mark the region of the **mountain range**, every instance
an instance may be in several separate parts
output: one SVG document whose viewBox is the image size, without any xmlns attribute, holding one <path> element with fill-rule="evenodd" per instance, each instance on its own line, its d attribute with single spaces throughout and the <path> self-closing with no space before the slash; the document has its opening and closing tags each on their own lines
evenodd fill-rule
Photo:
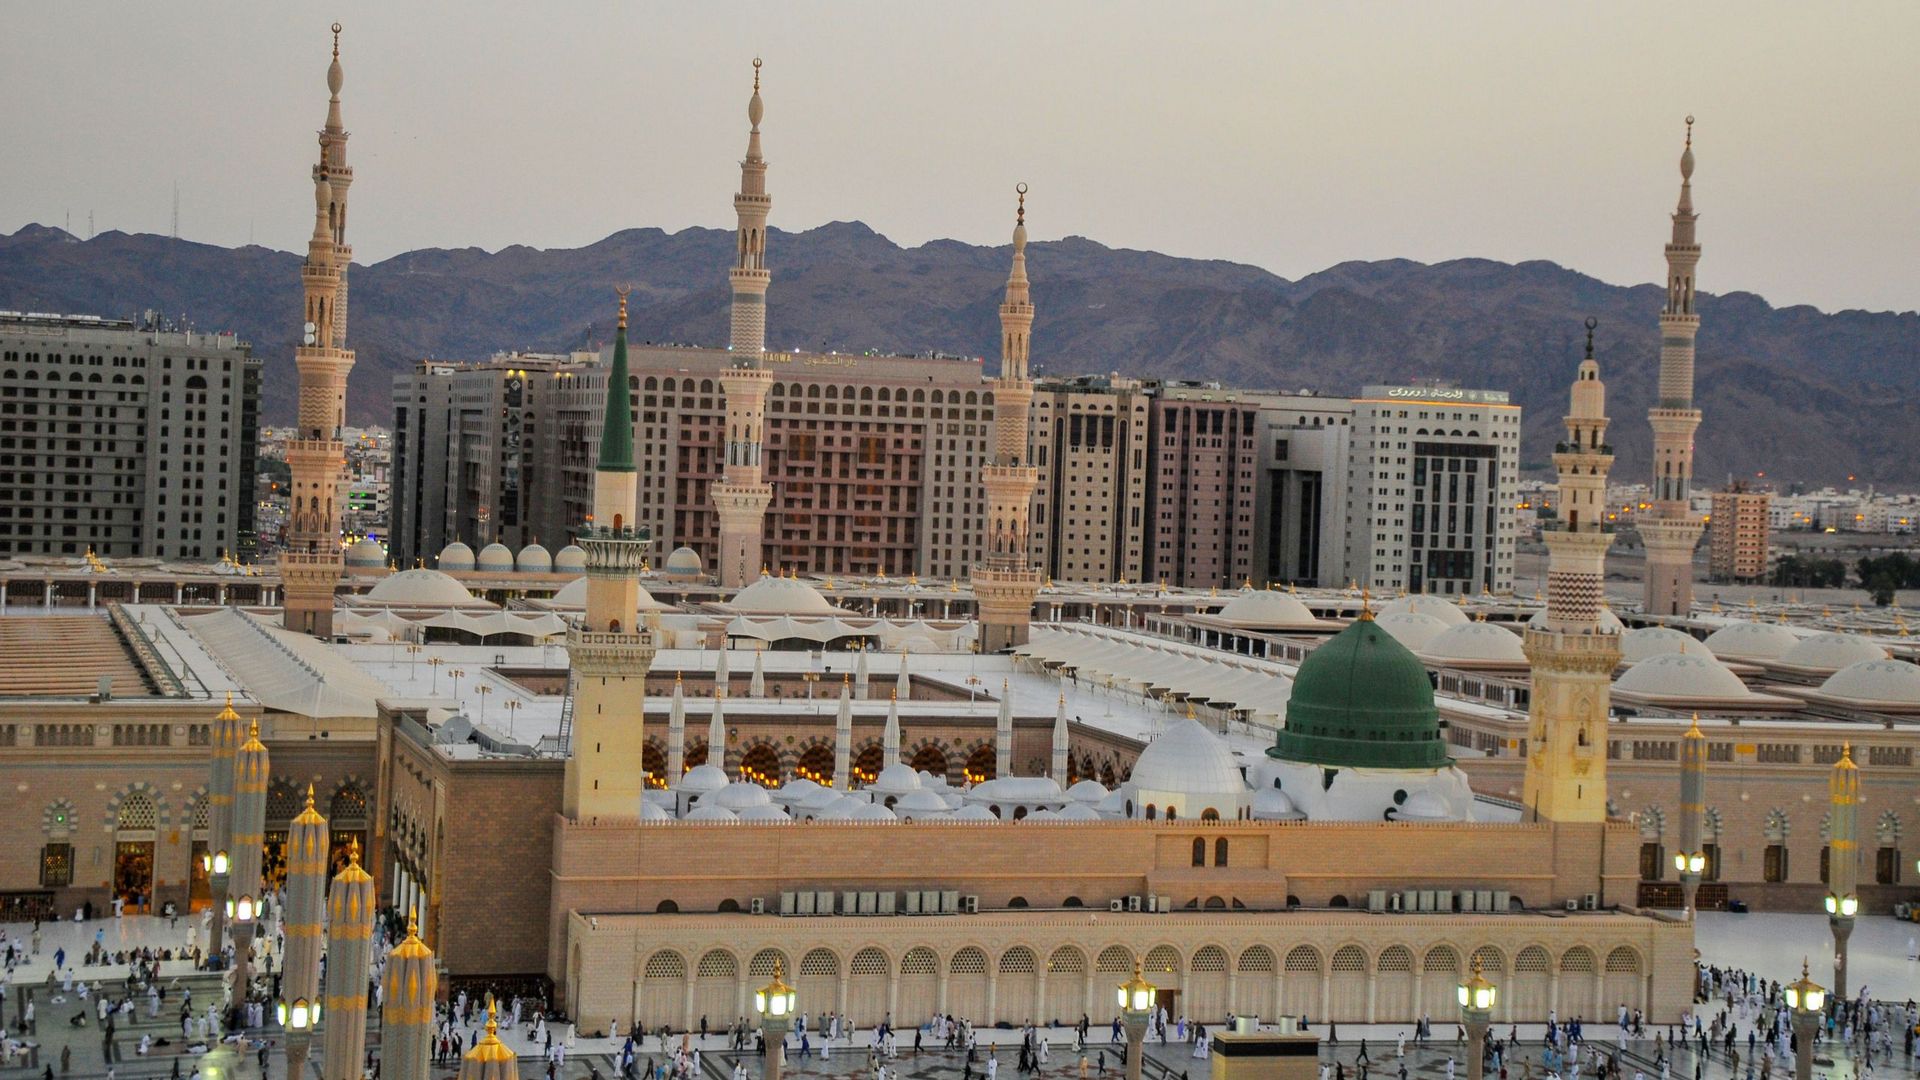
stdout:
<svg viewBox="0 0 1920 1080">
<path fill-rule="evenodd" d="M 1036 375 L 1107 373 L 1220 381 L 1231 386 L 1351 394 L 1367 383 L 1444 379 L 1463 386 L 1508 390 L 1526 409 L 1523 465 L 1546 467 L 1591 315 L 1609 398 L 1617 479 L 1646 474 L 1651 437 L 1644 417 L 1657 381 L 1660 285 L 1615 286 L 1546 261 L 1346 262 L 1291 282 L 1254 266 L 1120 249 L 1075 237 L 1030 244 Z M 724 344 L 734 239 L 730 230 L 634 228 L 579 249 L 422 249 L 351 269 L 348 341 L 359 355 L 348 397 L 353 423 L 391 423 L 390 377 L 422 359 L 481 360 L 502 349 L 561 351 L 608 339 L 616 284 L 632 284 L 630 331 L 635 340 Z M 1696 471 L 1703 484 L 1760 471 L 1779 481 L 1920 487 L 1920 314 L 1776 308 L 1752 293 L 1701 294 L 1695 404 L 1703 410 Z M 31 225 L 0 239 L 0 309 L 129 317 L 151 308 L 203 330 L 235 330 L 265 363 L 263 411 L 269 424 L 292 420 L 300 256 L 252 245 L 233 249 L 152 235 L 105 232 L 83 242 L 60 229 Z M 800 233 L 770 230 L 769 348 L 953 353 L 997 360 L 997 312 L 1011 251 L 941 240 L 906 249 L 859 223 L 836 222 Z"/>
</svg>

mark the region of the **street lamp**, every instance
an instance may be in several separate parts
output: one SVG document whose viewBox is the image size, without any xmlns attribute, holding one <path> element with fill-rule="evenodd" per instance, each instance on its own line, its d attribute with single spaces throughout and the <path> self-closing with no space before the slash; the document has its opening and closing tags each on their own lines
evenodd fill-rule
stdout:
<svg viewBox="0 0 1920 1080">
<path fill-rule="evenodd" d="M 284 999 L 278 1003 L 276 1010 L 278 1021 L 287 1031 L 297 1034 L 309 1033 L 320 1020 L 321 1004 L 317 999 L 310 1003 L 305 997 L 295 998 L 290 1004 Z"/>
<path fill-rule="evenodd" d="M 1811 1080 L 1814 1032 L 1826 1001 L 1826 990 L 1809 979 L 1807 961 L 1803 959 L 1802 978 L 1784 988 L 1796 1041 L 1795 1080 Z"/>
<path fill-rule="evenodd" d="M 1690 919 L 1695 915 L 1697 891 L 1706 862 L 1704 853 L 1696 852 L 1677 852 L 1673 859 L 1683 890 L 1685 915 Z"/>
<path fill-rule="evenodd" d="M 797 994 L 794 988 L 784 983 L 782 976 L 782 962 L 776 958 L 772 982 L 755 992 L 755 1008 L 761 1018 L 763 1037 L 766 1043 L 763 1073 L 764 1080 L 779 1080 L 784 1050 L 784 1039 L 795 1011 Z"/>
<path fill-rule="evenodd" d="M 1848 944 L 1859 905 L 1857 896 L 1849 892 L 1844 895 L 1829 892 L 1824 901 L 1835 946 L 1834 967 L 1835 994 L 1844 994 L 1847 984 L 1847 970 Z"/>
<path fill-rule="evenodd" d="M 1116 998 L 1128 1035 L 1125 1080 L 1140 1080 L 1143 1055 L 1143 1046 L 1146 1026 L 1154 1010 L 1157 997 L 1157 987 L 1143 978 L 1142 964 L 1137 959 L 1133 978 L 1116 986 Z"/>
<path fill-rule="evenodd" d="M 210 875 L 226 875 L 229 871 L 229 857 L 225 849 L 217 852 L 202 854 L 202 870 Z"/>
<path fill-rule="evenodd" d="M 1457 987 L 1457 997 L 1469 1038 L 1468 1080 L 1481 1080 L 1487 1030 L 1498 995 L 1497 987 L 1483 977 L 1481 963 L 1477 957 L 1473 960 L 1471 976 Z"/>
</svg>

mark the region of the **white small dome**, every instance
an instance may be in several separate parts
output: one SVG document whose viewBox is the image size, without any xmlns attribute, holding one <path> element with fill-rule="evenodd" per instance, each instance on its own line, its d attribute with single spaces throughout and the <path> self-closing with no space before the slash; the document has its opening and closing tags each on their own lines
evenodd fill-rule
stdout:
<svg viewBox="0 0 1920 1080">
<path fill-rule="evenodd" d="M 788 812 L 780 807 L 769 803 L 749 806 L 741 808 L 737 811 L 737 817 L 744 822 L 758 822 L 763 823 L 790 822 L 792 819 Z"/>
<path fill-rule="evenodd" d="M 1452 816 L 1445 802 L 1431 790 L 1421 789 L 1414 792 L 1400 808 L 1399 818 L 1403 820 L 1449 820 Z"/>
<path fill-rule="evenodd" d="M 976 804 L 971 804 L 953 812 L 952 819 L 958 821 L 994 821 L 998 820 L 986 807 Z"/>
<path fill-rule="evenodd" d="M 515 560 L 517 571 L 524 573 L 550 573 L 553 568 L 553 559 L 545 547 L 536 543 L 528 545 L 521 550 Z"/>
<path fill-rule="evenodd" d="M 1276 590 L 1248 590 L 1239 593 L 1218 612 L 1216 617 L 1223 621 L 1246 627 L 1279 627 L 1312 625 L 1317 622 L 1311 611 L 1293 595 Z"/>
<path fill-rule="evenodd" d="M 810 812 L 816 812 L 834 804 L 846 797 L 845 793 L 826 786 L 819 786 L 812 791 L 790 800 L 789 804 Z"/>
<path fill-rule="evenodd" d="M 1639 694 L 1647 697 L 1696 701 L 1711 700 L 1741 700 L 1752 694 L 1736 675 L 1714 659 L 1673 653 L 1652 656 L 1632 666 L 1615 681 L 1615 691 Z"/>
<path fill-rule="evenodd" d="M 884 794 L 900 794 L 921 789 L 920 777 L 911 767 L 903 763 L 896 762 L 881 769 L 872 783 L 865 786 L 867 790 Z"/>
<path fill-rule="evenodd" d="M 1801 638 L 1784 625 L 1751 621 L 1741 621 L 1722 626 L 1707 637 L 1703 643 L 1712 654 L 1721 659 L 1762 662 L 1778 659 L 1797 644 Z"/>
<path fill-rule="evenodd" d="M 670 553 L 662 566 L 662 573 L 667 576 L 676 577 L 701 577 L 704 573 L 703 563 L 698 553 L 689 547 L 681 546 Z"/>
<path fill-rule="evenodd" d="M 1257 790 L 1253 795 L 1252 814 L 1256 820 L 1277 820 L 1298 817 L 1299 813 L 1292 799 L 1278 788 L 1266 787 Z"/>
<path fill-rule="evenodd" d="M 1096 804 L 1107 797 L 1110 791 L 1096 780 L 1084 779 L 1075 783 L 1068 788 L 1066 794 L 1071 800 L 1092 804 Z"/>
<path fill-rule="evenodd" d="M 1090 804 L 1082 802 L 1071 802 L 1058 811 L 1057 816 L 1062 821 L 1099 821 L 1102 815 Z"/>
<path fill-rule="evenodd" d="M 1402 612 L 1431 615 L 1450 626 L 1460 625 L 1470 621 L 1465 611 L 1459 606 L 1435 596 L 1423 594 L 1411 594 L 1384 603 L 1375 611 L 1378 616 Z"/>
<path fill-rule="evenodd" d="M 939 794 L 933 791 L 923 789 L 910 792 L 898 798 L 893 807 L 895 814 L 904 819 L 943 818 L 949 815 L 950 809 L 945 799 Z"/>
<path fill-rule="evenodd" d="M 736 781 L 709 795 L 703 804 L 724 806 L 737 811 L 748 807 L 768 805 L 773 801 L 767 789 L 756 783 Z"/>
<path fill-rule="evenodd" d="M 814 813 L 816 820 L 850 820 L 860 807 L 873 805 L 849 796 L 842 796 Z"/>
<path fill-rule="evenodd" d="M 548 602 L 554 606 L 584 609 L 587 603 L 588 581 L 587 577 L 580 577 L 572 580 L 555 592 Z M 658 601 L 643 587 L 637 587 L 637 611 L 642 613 L 650 611 L 672 611 L 671 607 Z"/>
<path fill-rule="evenodd" d="M 1054 821 L 1059 820 L 1059 814 L 1049 809 L 1041 808 L 1030 813 L 1023 819 L 1017 819 L 1029 822 Z"/>
<path fill-rule="evenodd" d="M 513 553 L 504 545 L 496 542 L 488 544 L 480 551 L 476 563 L 478 570 L 485 572 L 512 572 L 515 566 Z"/>
<path fill-rule="evenodd" d="M 377 568 L 387 565 L 388 554 L 387 549 L 375 539 L 363 538 L 350 547 L 345 556 L 345 564 L 350 567 L 363 568 Z"/>
<path fill-rule="evenodd" d="M 1781 656 L 1778 661 L 1781 665 L 1815 671 L 1836 672 L 1845 667 L 1865 660 L 1885 660 L 1888 654 L 1884 648 L 1865 637 L 1837 632 L 1825 632 L 1803 639 Z"/>
<path fill-rule="evenodd" d="M 1600 613 L 1599 624 L 1602 630 L 1621 634 L 1625 629 L 1624 625 L 1619 619 L 1609 608 L 1603 607 Z M 1545 608 L 1532 614 L 1527 623 L 1530 628 L 1539 629 L 1545 628 L 1547 619 Z"/>
<path fill-rule="evenodd" d="M 1857 661 L 1828 677 L 1821 687 L 1821 692 L 1826 696 L 1866 705 L 1920 706 L 1920 666 L 1905 661 L 1881 659 Z"/>
<path fill-rule="evenodd" d="M 793 805 L 800 802 L 822 790 L 828 790 L 813 780 L 804 777 L 800 777 L 784 784 L 778 789 L 770 794 L 770 798 L 787 805 Z"/>
<path fill-rule="evenodd" d="M 476 565 L 473 550 L 462 542 L 456 541 L 443 547 L 436 561 L 437 568 L 444 571 L 472 571 Z"/>
<path fill-rule="evenodd" d="M 1497 664 L 1526 664 L 1526 660 L 1520 636 L 1497 625 L 1485 622 L 1467 622 L 1450 628 L 1432 638 L 1420 652 L 1421 658 L 1444 662 L 1463 662 Z"/>
<path fill-rule="evenodd" d="M 863 803 L 854 809 L 850 816 L 850 820 L 864 822 L 896 822 L 900 819 L 893 810 L 880 803 Z"/>
<path fill-rule="evenodd" d="M 735 594 L 730 605 L 734 610 L 749 614 L 797 615 L 835 615 L 836 610 L 817 589 L 800 579 L 768 576 L 759 579 Z"/>
<path fill-rule="evenodd" d="M 710 763 L 704 763 L 688 770 L 674 787 L 676 791 L 693 795 L 704 795 L 721 790 L 728 786 L 731 782 L 722 768 Z"/>
<path fill-rule="evenodd" d="M 553 567 L 555 571 L 568 573 L 584 571 L 587 562 L 585 550 L 577 545 L 569 544 L 553 555 Z"/>
<path fill-rule="evenodd" d="M 673 820 L 670 812 L 656 803 L 643 799 L 640 810 L 639 817 L 641 821 L 662 821 Z"/>
<path fill-rule="evenodd" d="M 473 598 L 466 588 L 450 576 L 438 570 L 418 568 L 392 574 L 375 584 L 367 594 L 367 599 L 381 603 L 400 606 L 413 605 L 449 606 L 471 603 Z"/>
<path fill-rule="evenodd" d="M 1066 797 L 1055 781 L 1047 777 L 1021 776 L 1009 776 L 993 779 L 976 785 L 967 791 L 967 797 L 974 801 L 1022 803 L 1060 802 Z"/>
<path fill-rule="evenodd" d="M 1448 624 L 1429 614 L 1413 612 L 1394 612 L 1378 616 L 1375 621 L 1377 625 L 1410 651 L 1421 652 L 1432 639 L 1450 628 Z"/>
<path fill-rule="evenodd" d="M 1628 630 L 1621 638 L 1623 662 L 1632 664 L 1656 655 L 1677 654 L 1713 658 L 1714 654 L 1708 646 L 1685 632 L 1667 626 L 1651 626 Z"/>
<path fill-rule="evenodd" d="M 691 809 L 681 820 L 692 822 L 703 821 L 738 821 L 738 815 L 733 811 L 721 806 L 703 803 Z"/>
<path fill-rule="evenodd" d="M 1248 792 L 1238 764 L 1224 740 L 1188 717 L 1175 721 L 1145 747 L 1133 767 L 1130 782 L 1139 800 L 1168 803 L 1179 808 L 1183 816 L 1199 817 L 1204 808 L 1213 807 L 1224 817 L 1233 817 Z"/>
<path fill-rule="evenodd" d="M 1116 788 L 1109 791 L 1107 795 L 1093 808 L 1104 817 L 1119 817 L 1125 814 L 1127 805 L 1128 793 L 1124 788 Z"/>
</svg>

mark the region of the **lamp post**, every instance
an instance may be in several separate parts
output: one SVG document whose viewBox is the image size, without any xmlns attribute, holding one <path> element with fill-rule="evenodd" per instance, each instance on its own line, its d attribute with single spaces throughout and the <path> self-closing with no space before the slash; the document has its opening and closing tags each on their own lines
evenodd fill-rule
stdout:
<svg viewBox="0 0 1920 1080">
<path fill-rule="evenodd" d="M 1144 979 L 1141 962 L 1137 960 L 1133 978 L 1116 986 L 1116 998 L 1128 1036 L 1128 1044 L 1125 1076 L 1127 1080 L 1140 1080 L 1143 1060 L 1143 1047 L 1147 1023 L 1152 1015 L 1157 997 L 1157 987 Z"/>
<path fill-rule="evenodd" d="M 1483 977 L 1480 963 L 1477 957 L 1473 962 L 1471 976 L 1457 987 L 1457 995 L 1468 1036 L 1468 1080 L 1482 1080 L 1487 1032 L 1492 1011 L 1497 1001 L 1498 987 Z"/>
<path fill-rule="evenodd" d="M 513 739 L 514 731 L 514 719 L 522 704 L 520 700 L 510 697 L 504 704 L 508 717 L 508 731 L 509 739 Z"/>
<path fill-rule="evenodd" d="M 493 693 L 492 686 L 485 684 L 481 684 L 476 687 L 476 692 L 480 695 L 479 714 L 479 719 L 484 721 L 485 717 L 485 704 L 487 697 Z"/>
<path fill-rule="evenodd" d="M 1855 889 L 1858 875 L 1857 824 L 1859 793 L 1859 772 L 1850 755 L 1850 745 L 1843 744 L 1843 754 L 1834 766 L 1830 779 L 1828 894 L 1825 903 L 1834 942 L 1833 995 L 1840 1000 L 1847 1000 L 1848 992 L 1846 965 L 1848 944 L 1858 907 L 1858 900 Z"/>
<path fill-rule="evenodd" d="M 438 670 L 445 662 L 443 658 L 436 656 L 432 656 L 427 659 L 431 674 L 430 681 L 430 693 L 437 693 L 437 678 Z"/>
<path fill-rule="evenodd" d="M 785 1036 L 789 1029 L 796 1004 L 796 990 L 783 982 L 781 962 L 776 958 L 773 981 L 755 992 L 755 1008 L 761 1019 L 762 1033 L 766 1046 L 763 1068 L 763 1080 L 780 1080 Z"/>
<path fill-rule="evenodd" d="M 1811 1080 L 1814 1033 L 1826 1001 L 1826 990 L 1810 980 L 1807 962 L 1803 959 L 1802 978 L 1784 988 L 1796 1042 L 1795 1080 Z"/>
<path fill-rule="evenodd" d="M 1705 775 L 1708 745 L 1695 714 L 1691 726 L 1682 739 L 1681 750 L 1679 841 L 1681 850 L 1675 854 L 1674 860 L 1683 892 L 1684 915 L 1691 920 L 1695 915 L 1697 893 L 1705 865 L 1702 832 L 1705 813 Z"/>
<path fill-rule="evenodd" d="M 321 1007 L 318 999 L 310 1001 L 304 997 L 297 997 L 290 1002 L 282 998 L 276 1009 L 277 1018 L 286 1034 L 289 1063 L 288 1070 L 289 1080 L 300 1080 L 305 1070 L 306 1054 L 311 1039 L 313 1027 L 319 1022 Z"/>
<path fill-rule="evenodd" d="M 1684 914 L 1690 919 L 1694 917 L 1696 910 L 1696 896 L 1706 861 L 1703 852 L 1677 852 L 1674 856 L 1674 862 L 1683 891 Z"/>
</svg>

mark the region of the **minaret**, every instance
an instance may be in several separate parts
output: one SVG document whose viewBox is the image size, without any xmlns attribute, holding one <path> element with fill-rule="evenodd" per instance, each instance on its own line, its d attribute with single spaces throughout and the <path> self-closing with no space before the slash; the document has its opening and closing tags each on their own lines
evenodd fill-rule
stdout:
<svg viewBox="0 0 1920 1080">
<path fill-rule="evenodd" d="M 1033 601 L 1040 588 L 1041 576 L 1032 566 L 1029 551 L 1029 525 L 1032 495 L 1037 484 L 1038 471 L 1028 463 L 1028 413 L 1034 390 L 1029 374 L 1029 342 L 1034 313 L 1025 266 L 1024 196 L 1028 187 L 1023 183 L 1015 187 L 1019 197 L 1011 269 L 1000 311 L 1002 354 L 1001 376 L 989 382 L 995 395 L 992 458 L 982 471 L 987 500 L 987 554 L 972 573 L 983 651 L 998 652 L 1027 642 Z"/>
<path fill-rule="evenodd" d="M 911 679 L 908 666 L 908 654 L 903 651 L 900 655 L 900 666 L 896 681 L 895 697 L 900 698 L 911 699 Z"/>
<path fill-rule="evenodd" d="M 1693 919 L 1698 886 L 1705 867 L 1705 854 L 1702 839 L 1705 811 L 1705 776 L 1708 751 L 1706 738 L 1700 730 L 1696 712 L 1689 729 L 1683 736 L 1680 751 L 1679 850 L 1674 857 L 1683 891 L 1684 912 L 1689 919 Z"/>
<path fill-rule="evenodd" d="M 1606 815 L 1606 731 L 1612 674 L 1620 658 L 1620 637 L 1602 626 L 1604 562 L 1613 535 L 1604 522 L 1604 492 L 1613 451 L 1606 441 L 1605 391 L 1593 353 L 1594 320 L 1589 318 L 1586 354 L 1572 388 L 1566 439 L 1555 447 L 1554 460 L 1559 477 L 1559 517 L 1542 531 L 1549 550 L 1548 605 L 1544 627 L 1527 630 L 1523 646 L 1531 667 L 1532 684 L 1528 755 L 1523 800 L 1535 819 L 1569 822 L 1603 822 Z"/>
<path fill-rule="evenodd" d="M 724 477 L 710 488 L 719 523 L 719 549 L 715 561 L 723 587 L 747 586 L 751 569 L 763 563 L 763 533 L 765 512 L 772 499 L 772 487 L 763 479 L 762 454 L 765 402 L 774 377 L 765 364 L 765 299 L 770 279 L 765 257 L 765 225 L 771 204 L 764 184 L 767 164 L 762 155 L 759 126 L 763 113 L 759 82 L 760 59 L 754 59 L 754 90 L 748 106 L 750 130 L 747 154 L 741 165 L 741 188 L 734 200 L 737 217 L 736 264 L 728 273 L 732 292 L 730 349 L 733 354 L 728 371 L 721 376 L 726 409 Z"/>
<path fill-rule="evenodd" d="M 723 691 L 714 698 L 708 731 L 706 764 L 712 765 L 725 772 L 727 767 L 726 750 L 726 724 L 724 710 L 725 695 Z"/>
<path fill-rule="evenodd" d="M 1063 692 L 1059 698 L 1052 738 L 1051 776 L 1063 790 L 1069 786 L 1069 731 L 1065 698 Z"/>
<path fill-rule="evenodd" d="M 754 667 L 750 678 L 749 697 L 756 699 L 765 698 L 764 650 L 754 650 Z"/>
<path fill-rule="evenodd" d="M 1658 397 L 1648 416 L 1654 433 L 1652 508 L 1637 524 L 1647 552 L 1643 612 L 1653 615 L 1686 615 L 1692 605 L 1692 559 L 1705 524 L 1691 512 L 1690 495 L 1695 433 L 1702 415 L 1693 405 L 1695 340 L 1700 322 L 1695 306 L 1695 268 L 1700 256 L 1690 186 L 1694 163 L 1691 141 L 1692 116 L 1687 117 L 1686 145 L 1680 160 L 1682 182 L 1677 206 L 1672 216 L 1672 238 L 1665 248 L 1667 267 L 1667 301 L 1660 315 L 1661 345 Z"/>
<path fill-rule="evenodd" d="M 831 786 L 842 793 L 849 789 L 850 777 L 852 721 L 851 699 L 851 689 L 844 675 L 835 725 L 834 771 Z"/>
<path fill-rule="evenodd" d="M 883 769 L 900 763 L 901 731 L 898 707 L 899 701 L 897 691 L 890 703 L 889 711 L 883 731 Z"/>
<path fill-rule="evenodd" d="M 291 821 L 287 836 L 287 873 L 282 927 L 286 939 L 280 999 L 291 1010 L 307 1007 L 309 1017 L 321 1003 L 319 982 L 325 894 L 330 858 L 329 824 L 316 808 L 311 784 L 304 809 Z M 303 1078 L 312 1030 L 288 1028 L 287 1033 L 288 1076 Z"/>
<path fill-rule="evenodd" d="M 563 813 L 574 821 L 637 820 L 646 776 L 643 751 L 645 681 L 655 654 L 654 636 L 637 623 L 639 575 L 650 538 L 648 529 L 636 524 L 636 488 L 626 331 L 626 290 L 622 290 L 594 484 L 592 519 L 581 528 L 577 542 L 586 550 L 587 596 L 583 620 L 569 629 L 566 642 L 570 663 L 571 731 L 564 783 Z"/>
<path fill-rule="evenodd" d="M 870 676 L 868 658 L 868 650 L 863 646 L 859 649 L 854 680 L 855 696 L 862 700 L 870 698 Z"/>
<path fill-rule="evenodd" d="M 1847 963 L 1848 943 L 1858 910 L 1857 886 L 1859 865 L 1858 833 L 1859 771 L 1851 757 L 1850 744 L 1843 744 L 1843 753 L 1832 769 L 1830 780 L 1830 803 L 1828 823 L 1827 882 L 1829 890 L 1826 905 L 1835 945 L 1833 988 L 1834 1000 L 1848 1000 Z"/>
<path fill-rule="evenodd" d="M 313 169 L 316 218 L 301 276 L 304 298 L 303 324 L 295 354 L 299 384 L 297 437 L 286 442 L 285 455 L 291 472 L 286 544 L 279 561 L 283 584 L 283 626 L 321 637 L 331 636 L 335 588 L 344 571 L 339 496 L 345 463 L 343 438 L 345 393 L 355 354 L 345 346 L 351 249 L 345 240 L 348 189 L 354 177 L 345 156 L 348 134 L 342 124 L 340 94 L 343 82 L 338 43 L 341 26 L 335 22 L 333 56 L 327 79 L 331 96 L 325 125 L 319 134 L 320 159 Z"/>
<path fill-rule="evenodd" d="M 685 771 L 684 760 L 685 738 L 685 705 L 683 681 L 680 675 L 676 674 L 669 719 L 667 755 L 667 783 L 669 787 L 676 785 Z"/>
<path fill-rule="evenodd" d="M 374 881 L 362 867 L 358 839 L 350 842 L 347 865 L 334 877 L 328 896 L 328 929 L 326 957 L 323 1056 L 321 1072 L 322 1080 L 361 1080 L 365 1053 L 367 1000 L 375 899 Z"/>
<path fill-rule="evenodd" d="M 995 741 L 996 753 L 996 777 L 1005 777 L 1013 775 L 1013 729 L 1009 687 L 1007 680 L 1003 680 L 1003 687 L 996 719 Z"/>
<path fill-rule="evenodd" d="M 386 963 L 381 1039 L 381 1080 L 428 1080 L 434 1033 L 437 977 L 433 955 L 418 935 L 417 917 L 410 914 L 406 938 L 389 953 Z"/>
</svg>

